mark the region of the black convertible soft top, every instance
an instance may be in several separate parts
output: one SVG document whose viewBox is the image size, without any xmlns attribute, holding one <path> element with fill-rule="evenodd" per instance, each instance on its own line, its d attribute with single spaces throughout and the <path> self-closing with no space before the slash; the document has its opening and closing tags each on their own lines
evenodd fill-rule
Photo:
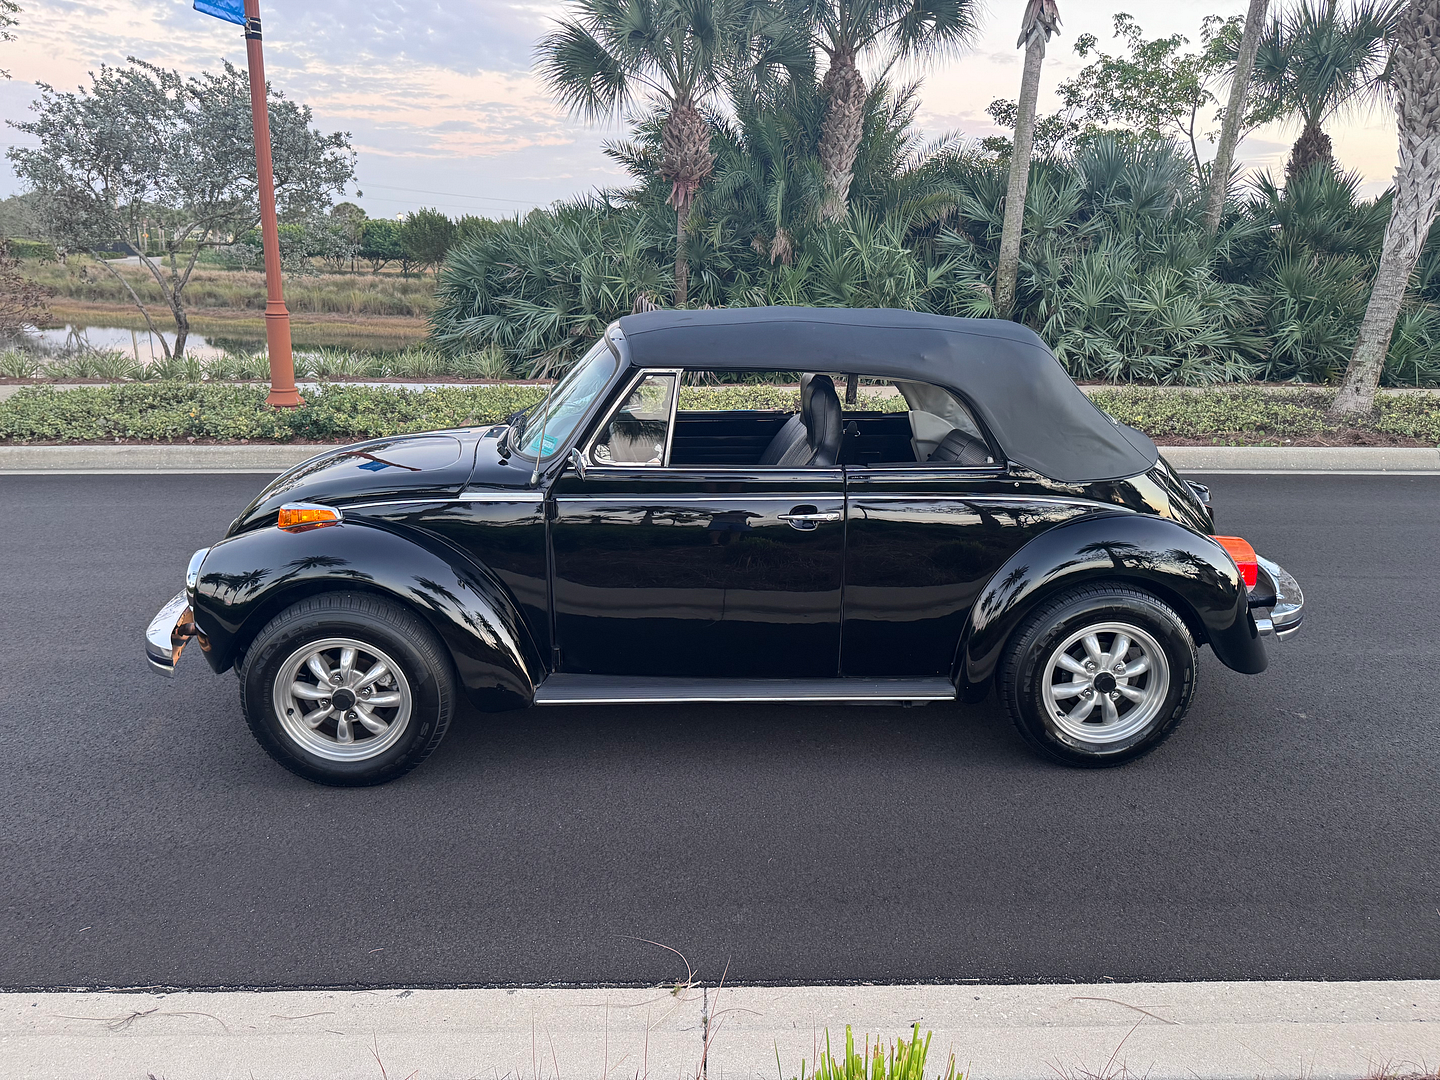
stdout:
<svg viewBox="0 0 1440 1080">
<path fill-rule="evenodd" d="M 662 310 L 626 316 L 619 320 L 632 364 L 639 367 L 687 367 L 712 370 L 765 370 L 837 372 L 933 383 L 961 393 L 1010 460 L 1052 479 L 1072 483 L 1133 477 L 1153 468 L 1159 455 L 1153 442 L 1143 433 L 1110 419 L 1079 390 L 1041 338 L 1028 328 L 1006 320 L 957 318 L 895 309 L 764 307 L 705 310 Z"/>
</svg>

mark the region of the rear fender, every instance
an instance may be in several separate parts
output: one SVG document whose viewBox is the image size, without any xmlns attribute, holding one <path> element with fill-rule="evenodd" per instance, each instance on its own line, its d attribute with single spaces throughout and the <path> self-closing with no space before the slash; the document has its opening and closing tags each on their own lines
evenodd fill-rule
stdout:
<svg viewBox="0 0 1440 1080">
<path fill-rule="evenodd" d="M 243 533 L 216 544 L 205 558 L 193 603 L 196 624 L 203 634 L 207 660 L 218 673 L 230 668 L 260 630 L 275 614 L 307 595 L 334 590 L 366 591 L 393 598 L 425 618 L 446 644 L 468 696 L 479 708 L 498 709 L 529 705 L 545 669 L 511 596 L 491 574 L 448 548 L 433 549 L 411 537 L 371 523 L 347 522 L 297 533 L 267 527 Z"/>
<path fill-rule="evenodd" d="M 1268 665 L 1265 650 L 1249 611 L 1247 592 L 1234 564 L 1216 541 L 1168 519 L 1135 512 L 1085 515 L 1040 534 L 1015 553 L 989 580 L 973 607 L 957 658 L 957 680 L 962 696 L 973 701 L 986 693 L 1006 645 L 1022 621 L 1042 602 L 1064 588 L 1103 581 L 1118 581 L 1143 588 L 1173 605 L 1200 642 L 1208 642 L 1218 658 L 1232 669 L 1249 674 L 1261 672 Z"/>
</svg>

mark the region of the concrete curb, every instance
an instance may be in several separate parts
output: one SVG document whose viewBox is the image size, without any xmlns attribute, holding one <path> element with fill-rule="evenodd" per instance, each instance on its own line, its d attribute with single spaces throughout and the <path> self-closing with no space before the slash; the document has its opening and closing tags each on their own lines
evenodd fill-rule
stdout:
<svg viewBox="0 0 1440 1080">
<path fill-rule="evenodd" d="M 238 472 L 276 473 L 334 447 L 322 444 L 250 445 L 120 445 L 0 446 L 0 473 L 215 473 Z M 1440 448 L 1309 447 L 1186 447 L 1162 447 L 1165 457 L 1179 470 L 1200 473 L 1391 473 L 1440 474 Z"/>
<path fill-rule="evenodd" d="M 1358 983 L 1186 983 L 1023 986 L 893 986 L 703 989 L 540 989 L 127 993 L 19 993 L 0 995 L 0 1054 L 12 1074 L 35 1080 L 112 1080 L 129 1077 L 343 1080 L 380 1074 L 436 1078 L 486 1076 L 558 1080 L 559 1076 L 698 1077 L 719 1079 L 798 1075 L 802 1059 L 810 1072 L 827 1030 L 838 1055 L 846 1026 L 887 1043 L 916 1025 L 933 1033 L 927 1077 L 942 1072 L 950 1054 L 972 1080 L 1033 1080 L 1048 1076 L 1145 1076 L 1152 1080 L 1298 1078 L 1322 1079 L 1417 1072 L 1440 1061 L 1440 981 Z"/>
<path fill-rule="evenodd" d="M 1178 470 L 1190 472 L 1280 472 L 1295 473 L 1318 472 L 1440 472 L 1440 448 L 1361 447 L 1264 447 L 1180 446 L 1160 448 L 1166 459 Z"/>
</svg>

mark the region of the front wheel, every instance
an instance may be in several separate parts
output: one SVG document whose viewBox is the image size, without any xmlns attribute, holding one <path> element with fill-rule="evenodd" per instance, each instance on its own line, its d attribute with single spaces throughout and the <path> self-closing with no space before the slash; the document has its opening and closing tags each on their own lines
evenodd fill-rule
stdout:
<svg viewBox="0 0 1440 1080">
<path fill-rule="evenodd" d="M 1147 592 L 1124 585 L 1096 585 L 1071 590 L 1045 604 L 1019 628 L 1001 664 L 1001 694 L 1018 729 L 1029 745 L 1044 755 L 1071 765 L 1098 767 L 1118 765 L 1149 752 L 1166 739 L 1184 717 L 1193 695 L 1197 665 L 1196 647 L 1184 622 L 1167 604 Z"/>
<path fill-rule="evenodd" d="M 448 656 L 432 629 L 406 608 L 379 597 L 355 593 L 331 593 L 308 598 L 283 611 L 262 629 L 247 652 L 240 675 L 243 711 L 256 740 L 281 765 L 307 779 L 328 785 L 359 786 L 383 783 L 404 774 L 428 757 L 444 736 L 454 710 L 454 680 Z"/>
</svg>

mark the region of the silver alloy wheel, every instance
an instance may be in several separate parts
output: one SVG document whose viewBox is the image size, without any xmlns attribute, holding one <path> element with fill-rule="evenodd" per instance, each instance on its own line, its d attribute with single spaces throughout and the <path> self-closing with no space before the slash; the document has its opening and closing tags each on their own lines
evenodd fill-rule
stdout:
<svg viewBox="0 0 1440 1080">
<path fill-rule="evenodd" d="M 1105 745 L 1127 740 L 1146 728 L 1161 711 L 1170 687 L 1170 671 L 1165 652 L 1151 634 L 1128 622 L 1105 622 L 1085 627 L 1064 640 L 1050 655 L 1043 672 L 1042 695 L 1048 722 L 1070 739 L 1088 744 Z"/>
<path fill-rule="evenodd" d="M 373 645 L 355 639 L 336 637 L 307 643 L 288 657 L 280 667 L 273 688 L 274 706 L 284 732 L 301 748 L 326 760 L 351 762 L 372 759 L 394 746 L 409 725 L 413 707 L 411 689 L 399 665 Z"/>
</svg>

